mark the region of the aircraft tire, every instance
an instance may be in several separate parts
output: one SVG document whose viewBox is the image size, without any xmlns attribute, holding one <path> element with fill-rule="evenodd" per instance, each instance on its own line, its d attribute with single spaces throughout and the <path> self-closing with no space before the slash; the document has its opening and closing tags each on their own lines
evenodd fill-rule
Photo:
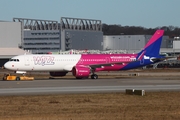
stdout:
<svg viewBox="0 0 180 120">
<path fill-rule="evenodd" d="M 98 75 L 97 74 L 93 74 L 92 76 L 91 74 L 91 79 L 98 79 Z"/>
<path fill-rule="evenodd" d="M 19 81 L 20 79 L 20 77 L 16 77 L 16 81 Z"/>
<path fill-rule="evenodd" d="M 76 79 L 82 79 L 82 77 L 76 77 Z"/>
<path fill-rule="evenodd" d="M 6 80 L 5 76 L 4 78 L 3 76 L 3 80 Z"/>
</svg>

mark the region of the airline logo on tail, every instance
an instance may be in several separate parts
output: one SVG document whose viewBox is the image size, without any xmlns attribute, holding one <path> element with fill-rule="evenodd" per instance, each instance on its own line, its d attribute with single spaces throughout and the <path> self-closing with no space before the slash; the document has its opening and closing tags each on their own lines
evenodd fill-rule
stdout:
<svg viewBox="0 0 180 120">
<path fill-rule="evenodd" d="M 162 39 L 164 32 L 164 30 L 157 30 L 155 33 L 144 47 L 143 51 L 144 49 L 146 51 L 146 55 L 157 56 L 159 56 L 159 53 Z"/>
<path fill-rule="evenodd" d="M 152 36 L 148 42 L 144 47 L 142 51 L 138 53 L 138 57 L 137 58 L 138 60 L 142 60 L 144 55 L 152 57 L 159 57 L 159 53 L 162 39 L 164 31 L 165 30 L 157 30 L 153 36 Z"/>
</svg>

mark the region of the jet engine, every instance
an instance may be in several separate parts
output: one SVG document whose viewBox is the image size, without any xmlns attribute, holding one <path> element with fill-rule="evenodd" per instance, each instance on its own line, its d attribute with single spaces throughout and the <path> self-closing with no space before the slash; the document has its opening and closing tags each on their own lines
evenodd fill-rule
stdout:
<svg viewBox="0 0 180 120">
<path fill-rule="evenodd" d="M 65 75 L 69 72 L 50 72 L 50 75 L 53 76 L 67 76 Z"/>
<path fill-rule="evenodd" d="M 77 66 L 73 67 L 72 72 L 72 74 L 77 78 L 85 78 L 89 77 L 90 73 L 90 69 L 86 67 L 82 67 Z"/>
</svg>

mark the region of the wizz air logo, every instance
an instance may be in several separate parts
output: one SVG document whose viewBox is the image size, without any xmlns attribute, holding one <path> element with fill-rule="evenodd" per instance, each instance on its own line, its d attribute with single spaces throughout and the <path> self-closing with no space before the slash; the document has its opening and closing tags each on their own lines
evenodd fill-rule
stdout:
<svg viewBox="0 0 180 120">
<path fill-rule="evenodd" d="M 54 57 L 52 56 L 34 56 L 33 58 L 35 66 L 36 65 L 43 65 L 41 66 L 48 65 L 53 65 L 54 63 Z"/>
</svg>

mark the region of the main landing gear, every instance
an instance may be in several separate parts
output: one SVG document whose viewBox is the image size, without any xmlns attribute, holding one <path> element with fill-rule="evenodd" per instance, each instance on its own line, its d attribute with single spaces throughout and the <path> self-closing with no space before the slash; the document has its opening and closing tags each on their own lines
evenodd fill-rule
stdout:
<svg viewBox="0 0 180 120">
<path fill-rule="evenodd" d="M 98 75 L 96 74 L 92 74 L 91 77 L 91 79 L 98 79 Z"/>
<path fill-rule="evenodd" d="M 91 79 L 98 79 L 98 75 L 93 72 L 95 72 L 95 68 L 92 68 L 91 70 L 92 76 L 91 74 Z"/>
</svg>

